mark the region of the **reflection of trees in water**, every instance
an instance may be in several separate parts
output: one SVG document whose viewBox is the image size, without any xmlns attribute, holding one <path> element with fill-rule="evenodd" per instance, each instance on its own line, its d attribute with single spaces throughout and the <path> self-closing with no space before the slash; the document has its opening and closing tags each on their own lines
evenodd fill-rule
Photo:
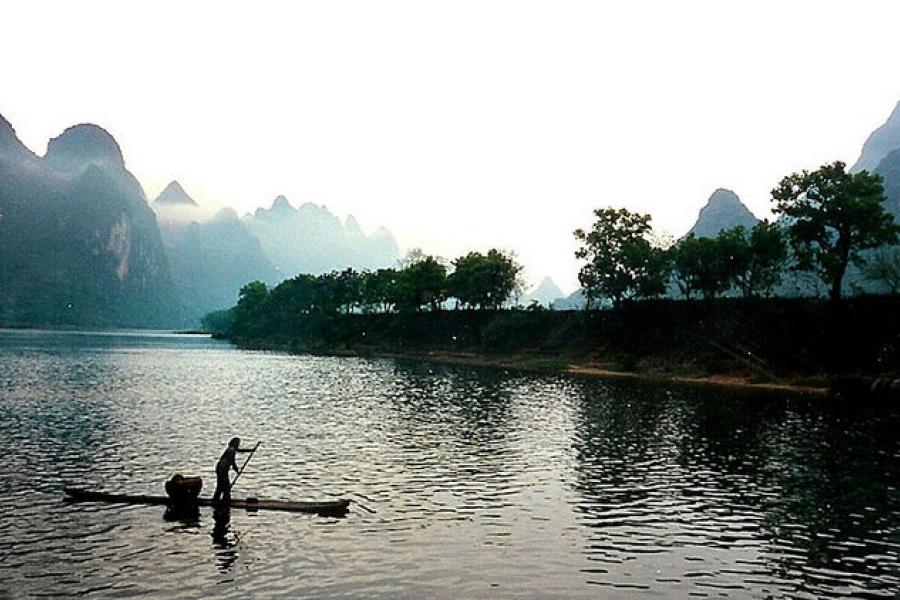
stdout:
<svg viewBox="0 0 900 600">
<path fill-rule="evenodd" d="M 511 395 L 515 385 L 511 376 L 500 371 L 430 365 L 398 363 L 392 389 L 386 391 L 388 406 L 393 412 L 392 421 L 400 430 L 404 429 L 417 436 L 439 433 L 445 438 L 466 445 L 494 447 L 511 429 L 510 413 Z"/>
<path fill-rule="evenodd" d="M 786 403 L 782 398 L 753 391 L 731 390 L 719 390 L 695 387 L 678 388 L 674 401 L 678 403 L 678 431 L 675 458 L 685 481 L 679 481 L 681 496 L 686 500 L 695 501 L 706 510 L 717 511 L 712 518 L 728 513 L 751 519 L 761 510 L 761 504 L 766 493 L 763 475 L 774 449 L 770 431 L 785 419 Z"/>
<path fill-rule="evenodd" d="M 786 399 L 712 389 L 672 388 L 671 393 L 659 386 L 632 383 L 598 384 L 585 381 L 581 388 L 581 421 L 577 429 L 576 489 L 584 499 L 578 508 L 604 527 L 632 519 L 647 518 L 673 526 L 703 525 L 693 543 L 720 546 L 750 541 L 759 544 L 770 573 L 778 579 L 803 580 L 801 587 L 821 594 L 820 584 L 836 585 L 840 572 L 852 574 L 860 585 L 876 576 L 900 585 L 896 545 L 900 523 L 900 410 L 879 405 L 833 403 L 822 400 Z M 621 532 L 594 528 L 594 538 L 607 541 Z M 660 546 L 672 541 L 659 538 Z"/>
<path fill-rule="evenodd" d="M 460 509 L 488 506 L 519 476 L 519 459 L 516 455 L 512 437 L 517 424 L 511 408 L 516 387 L 515 378 L 500 371 L 450 367 L 412 362 L 398 361 L 394 376 L 379 393 L 382 398 L 378 420 L 382 433 L 379 443 L 380 456 L 374 458 L 372 468 L 392 475 L 389 494 L 401 492 L 411 503 L 433 498 L 435 493 L 446 492 L 437 503 L 448 502 Z"/>
<path fill-rule="evenodd" d="M 603 504 L 630 502 L 648 497 L 649 491 L 640 485 L 653 475 L 645 466 L 659 458 L 662 446 L 671 433 L 670 405 L 662 388 L 636 386 L 629 383 L 600 383 L 581 381 L 581 419 L 576 428 L 574 439 L 577 460 L 575 488 L 591 501 Z"/>
<path fill-rule="evenodd" d="M 889 577 L 900 590 L 900 555 L 896 546 L 900 532 L 900 410 L 880 403 L 829 402 L 825 400 L 796 405 L 769 433 L 772 457 L 765 465 L 764 485 L 774 492 L 763 500 L 764 526 L 772 557 L 784 573 L 802 572 L 812 586 L 829 578 L 808 570 L 823 569 L 864 573 L 866 578 Z"/>
<path fill-rule="evenodd" d="M 762 513 L 761 531 L 767 542 L 767 556 L 777 575 L 787 578 L 802 576 L 811 590 L 827 578 L 807 577 L 810 568 L 854 572 L 867 577 L 900 574 L 896 561 L 865 560 L 868 555 L 884 555 L 887 531 L 900 531 L 900 499 L 895 491 L 900 487 L 900 413 L 883 405 L 796 399 L 789 401 L 764 397 L 728 398 L 723 400 L 706 396 L 695 401 L 692 418 L 686 420 L 682 460 L 687 467 L 707 466 L 720 486 L 728 491 L 731 501 Z"/>
</svg>

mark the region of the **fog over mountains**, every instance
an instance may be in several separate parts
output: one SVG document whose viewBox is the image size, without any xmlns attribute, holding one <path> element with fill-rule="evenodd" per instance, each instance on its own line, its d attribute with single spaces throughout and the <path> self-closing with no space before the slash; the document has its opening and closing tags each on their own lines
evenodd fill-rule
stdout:
<svg viewBox="0 0 900 600">
<path fill-rule="evenodd" d="M 882 176 L 884 189 L 887 200 L 884 207 L 900 222 L 900 146 L 887 154 L 879 163 L 875 172 Z"/>
<path fill-rule="evenodd" d="M 184 319 L 154 215 L 138 182 L 127 169 L 117 142 L 103 129 L 94 125 L 76 125 L 50 141 L 45 156 L 39 157 L 22 145 L 9 122 L 0 116 L 0 321 L 8 323 L 40 324 L 161 326 Z"/>
<path fill-rule="evenodd" d="M 399 258 L 398 243 L 384 227 L 367 235 L 352 215 L 342 220 L 323 206 L 307 203 L 296 206 L 281 195 L 269 206 L 241 216 L 228 207 L 217 212 L 196 203 L 178 181 L 173 181 L 149 204 L 143 189 L 128 169 L 117 141 L 103 128 L 89 124 L 75 125 L 49 141 L 44 157 L 36 155 L 19 140 L 11 124 L 0 115 L 0 324 L 96 326 L 193 327 L 204 313 L 233 305 L 240 287 L 253 279 L 273 284 L 299 273 L 319 273 L 353 267 L 359 270 L 395 266 Z M 883 177 L 888 209 L 900 221 L 900 103 L 885 123 L 868 137 L 852 170 L 872 169 Z M 690 231 L 698 236 L 715 236 L 720 230 L 742 225 L 749 228 L 758 221 L 733 191 L 722 188 L 714 190 Z M 584 303 L 580 290 L 561 301 L 559 288 L 547 278 L 525 298 L 572 309 Z M 812 284 L 793 282 L 785 285 L 786 294 L 817 293 Z"/>
<path fill-rule="evenodd" d="M 367 236 L 351 216 L 343 223 L 324 207 L 308 204 L 295 209 L 283 198 L 276 199 L 271 209 L 242 217 L 228 207 L 214 213 L 196 203 L 177 181 L 170 183 L 150 205 L 137 179 L 127 169 L 119 145 L 106 130 L 88 123 L 71 127 L 49 142 L 45 156 L 36 156 L 19 140 L 11 124 L 0 115 L 0 323 L 39 325 L 170 327 L 194 326 L 206 312 L 234 305 L 240 286 L 256 279 L 272 284 L 301 272 L 319 273 L 351 266 L 358 269 L 395 265 L 400 256 L 395 238 L 383 228 Z"/>
<path fill-rule="evenodd" d="M 374 269 L 396 265 L 399 255 L 399 248 L 392 234 L 382 227 L 369 236 L 362 232 L 355 218 L 350 214 L 343 223 L 325 207 L 306 202 L 295 209 L 284 196 L 278 196 L 272 203 L 269 209 L 261 208 L 241 219 L 247 228 L 260 239 L 264 250 L 279 272 L 285 276 L 300 273 L 321 273 L 350 266 L 359 269 Z"/>
<path fill-rule="evenodd" d="M 173 280 L 179 292 L 189 321 L 195 321 L 210 311 L 230 306 L 235 302 L 237 290 L 249 281 L 258 280 L 273 283 L 279 279 L 277 271 L 263 252 L 258 238 L 247 230 L 234 210 L 225 208 L 210 216 L 206 215 L 187 194 L 178 182 L 172 181 L 151 204 L 157 213 L 162 237 L 171 269 Z"/>
<path fill-rule="evenodd" d="M 343 223 L 324 206 L 306 204 L 295 210 L 284 196 L 276 197 L 270 209 L 260 209 L 241 218 L 232 208 L 224 208 L 211 215 L 194 201 L 177 181 L 172 181 L 153 202 L 175 283 L 181 293 L 189 318 L 195 321 L 208 312 L 232 306 L 242 285 L 257 279 L 271 285 L 300 273 L 320 273 L 352 267 L 358 270 L 394 266 L 399 259 L 399 249 L 393 235 L 382 227 L 369 236 L 363 233 L 351 215 Z"/>
</svg>

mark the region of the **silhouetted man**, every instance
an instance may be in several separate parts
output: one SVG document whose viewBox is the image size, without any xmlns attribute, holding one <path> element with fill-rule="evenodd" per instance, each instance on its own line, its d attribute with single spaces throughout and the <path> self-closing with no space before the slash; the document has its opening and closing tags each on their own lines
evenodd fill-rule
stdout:
<svg viewBox="0 0 900 600">
<path fill-rule="evenodd" d="M 229 469 L 233 468 L 235 472 L 239 472 L 236 462 L 236 453 L 240 452 L 245 453 L 253 450 L 239 449 L 240 441 L 240 437 L 234 437 L 230 441 L 227 447 L 221 456 L 216 466 L 217 485 L 213 497 L 213 501 L 217 502 L 221 497 L 226 505 L 230 503 L 231 495 L 231 483 L 229 475 Z"/>
</svg>

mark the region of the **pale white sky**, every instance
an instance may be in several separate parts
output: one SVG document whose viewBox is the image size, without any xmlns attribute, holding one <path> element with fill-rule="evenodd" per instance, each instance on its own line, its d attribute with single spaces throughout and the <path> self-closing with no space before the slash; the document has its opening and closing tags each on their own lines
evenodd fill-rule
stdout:
<svg viewBox="0 0 900 600">
<path fill-rule="evenodd" d="M 230 205 L 244 213 L 284 194 L 296 205 L 306 200 L 324 204 L 341 217 L 352 212 L 367 230 L 385 224 L 405 248 L 416 246 L 451 258 L 469 250 L 499 246 L 517 251 L 532 283 L 549 274 L 568 292 L 577 285 L 572 229 L 590 226 L 592 208 L 613 205 L 652 213 L 656 227 L 680 236 L 716 186 L 732 188 L 759 217 L 767 215 L 770 189 L 787 173 L 837 159 L 853 163 L 866 136 L 886 119 L 900 95 L 897 61 L 900 56 L 900 3 L 887 1 L 672 2 L 456 1 L 438 2 L 42 2 L 3 2 L 0 44 L 0 110 L 31 149 L 43 154 L 47 140 L 76 122 L 94 122 L 108 129 L 122 145 L 126 161 L 152 198 L 174 177 L 203 205 Z"/>
</svg>

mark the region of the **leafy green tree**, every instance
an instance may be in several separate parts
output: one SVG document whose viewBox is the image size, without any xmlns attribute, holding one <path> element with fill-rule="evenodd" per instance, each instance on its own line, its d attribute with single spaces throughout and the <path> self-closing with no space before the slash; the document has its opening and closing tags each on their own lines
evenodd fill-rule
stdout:
<svg viewBox="0 0 900 600">
<path fill-rule="evenodd" d="M 788 218 L 790 240 L 799 269 L 814 271 L 830 288 L 830 299 L 837 300 L 841 299 L 842 284 L 848 265 L 852 262 L 860 266 L 865 264 L 862 250 L 896 242 L 898 230 L 891 215 L 884 209 L 885 196 L 880 177 L 865 171 L 853 174 L 846 172 L 844 163 L 837 161 L 812 172 L 804 171 L 786 176 L 772 192 L 772 199 L 776 206 L 773 211 Z"/>
<path fill-rule="evenodd" d="M 342 311 L 346 314 L 350 314 L 357 307 L 363 302 L 363 296 L 362 279 L 359 273 L 352 268 L 348 268 L 335 275 L 333 292 L 334 296 L 334 304 Z"/>
<path fill-rule="evenodd" d="M 639 245 L 633 248 L 634 255 L 630 262 L 641 266 L 634 290 L 634 298 L 645 299 L 658 297 L 665 295 L 672 268 L 672 261 L 670 249 L 655 246 L 652 242 L 650 246 Z"/>
<path fill-rule="evenodd" d="M 283 281 L 270 291 L 267 300 L 267 313 L 283 327 L 288 328 L 298 319 L 317 310 L 319 302 L 317 277 L 310 275 L 302 274 Z"/>
<path fill-rule="evenodd" d="M 397 282 L 391 295 L 392 303 L 399 307 L 418 311 L 425 305 L 433 311 L 439 310 L 441 304 L 447 297 L 446 285 L 447 279 L 447 269 L 436 257 L 427 256 L 407 266 L 399 272 Z"/>
<path fill-rule="evenodd" d="M 256 311 L 261 309 L 268 296 L 268 287 L 262 282 L 258 281 L 254 281 L 243 286 L 240 290 L 237 305 L 238 311 L 248 313 Z"/>
<path fill-rule="evenodd" d="M 750 232 L 750 260 L 748 270 L 739 278 L 738 283 L 745 296 L 751 296 L 761 292 L 764 296 L 770 296 L 774 288 L 781 283 L 788 261 L 788 250 L 783 229 L 777 224 L 763 220 L 756 224 Z"/>
<path fill-rule="evenodd" d="M 339 274 L 336 270 L 315 276 L 314 295 L 315 301 L 314 312 L 325 314 L 333 314 L 338 312 L 342 304 L 342 300 L 339 289 Z"/>
<path fill-rule="evenodd" d="M 233 325 L 235 333 L 240 336 L 252 335 L 265 328 L 267 319 L 266 308 L 269 291 L 266 285 L 258 280 L 245 285 L 240 289 L 237 303 L 234 309 L 234 321 Z"/>
<path fill-rule="evenodd" d="M 736 288 L 747 298 L 762 292 L 769 296 L 773 287 L 780 283 L 787 256 L 787 250 L 783 235 L 778 226 L 762 220 L 749 231 L 743 226 L 722 230 L 715 238 L 685 239 L 679 248 L 680 256 L 676 258 L 676 278 L 683 292 L 697 291 L 709 298 Z"/>
<path fill-rule="evenodd" d="M 722 285 L 717 288 L 710 283 L 706 292 L 714 294 L 736 288 L 747 298 L 763 293 L 770 296 L 773 287 L 780 283 L 787 260 L 787 249 L 782 230 L 776 225 L 762 220 L 749 231 L 742 226 L 721 231 L 715 239 L 715 259 L 707 259 L 705 268 L 712 269 L 711 275 L 721 280 Z"/>
<path fill-rule="evenodd" d="M 699 292 L 706 299 L 713 298 L 717 295 L 726 291 L 731 287 L 728 270 L 732 267 L 729 259 L 724 259 L 720 251 L 719 241 L 715 238 L 699 238 L 691 234 L 678 241 L 673 249 L 674 278 L 681 291 L 688 300 L 694 292 Z"/>
<path fill-rule="evenodd" d="M 234 313 L 233 309 L 224 309 L 222 310 L 214 311 L 206 314 L 201 320 L 201 324 L 204 332 L 227 336 L 232 334 L 234 322 Z"/>
<path fill-rule="evenodd" d="M 588 262 L 579 271 L 579 280 L 587 299 L 587 306 L 592 306 L 597 299 L 608 298 L 616 304 L 629 297 L 651 297 L 664 292 L 669 266 L 668 256 L 665 250 L 651 244 L 652 227 L 650 215 L 642 215 L 623 209 L 606 208 L 593 211 L 596 219 L 590 231 L 576 230 L 573 235 L 583 244 L 576 252 L 576 257 Z"/>
<path fill-rule="evenodd" d="M 453 261 L 454 271 L 449 277 L 447 283 L 449 295 L 456 298 L 466 306 L 498 310 L 513 294 L 519 285 L 518 281 L 522 268 L 511 253 L 506 253 L 492 248 L 486 255 L 476 252 L 471 252 Z"/>
<path fill-rule="evenodd" d="M 393 306 L 392 299 L 393 287 L 397 285 L 398 274 L 396 269 L 388 268 L 370 272 L 366 271 L 361 274 L 361 286 L 362 306 L 364 312 L 390 312 Z"/>
<path fill-rule="evenodd" d="M 735 287 L 739 287 L 744 291 L 742 284 L 746 282 L 752 259 L 752 253 L 746 229 L 742 226 L 721 230 L 714 239 L 715 245 L 715 258 L 708 266 L 714 270 L 715 276 L 721 279 L 721 284 L 715 292 L 726 292 Z"/>
</svg>

